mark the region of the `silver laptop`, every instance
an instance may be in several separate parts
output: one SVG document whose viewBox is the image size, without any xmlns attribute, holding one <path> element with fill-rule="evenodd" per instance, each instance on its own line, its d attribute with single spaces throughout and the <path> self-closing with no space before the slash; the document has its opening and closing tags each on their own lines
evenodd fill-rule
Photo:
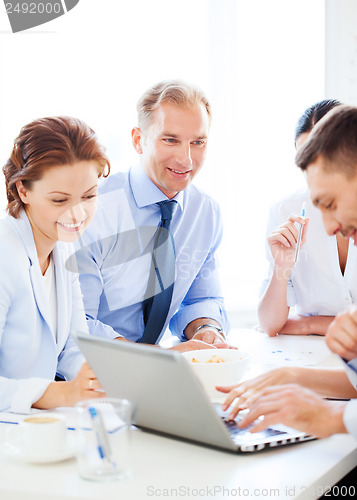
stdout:
<svg viewBox="0 0 357 500">
<path fill-rule="evenodd" d="M 231 451 L 242 452 L 252 452 L 259 451 L 267 447 L 275 447 L 309 440 L 313 437 L 285 426 L 274 426 L 260 433 L 250 433 L 249 428 L 241 429 L 237 427 L 236 422 L 228 421 L 218 405 L 213 405 L 186 360 L 177 352 L 135 343 L 104 339 L 79 333 L 72 333 L 74 338 L 94 371 L 108 397 L 127 398 L 133 405 L 133 424 L 145 430 Z"/>
</svg>

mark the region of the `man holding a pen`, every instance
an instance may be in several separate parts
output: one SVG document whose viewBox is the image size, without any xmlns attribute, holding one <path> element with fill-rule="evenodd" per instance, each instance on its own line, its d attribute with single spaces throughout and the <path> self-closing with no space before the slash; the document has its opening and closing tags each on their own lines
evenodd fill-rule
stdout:
<svg viewBox="0 0 357 500">
<path fill-rule="evenodd" d="M 269 266 L 267 274 L 261 285 L 258 313 L 260 327 L 271 336 L 282 334 L 307 335 L 312 334 L 325 335 L 328 328 L 338 313 L 354 303 L 354 299 L 357 295 L 357 249 L 353 249 L 353 242 L 345 238 L 339 233 L 333 236 L 327 235 L 319 209 L 312 204 L 308 189 L 303 188 L 290 194 L 275 202 L 269 211 L 266 235 L 266 255 Z M 341 105 L 339 101 L 332 99 L 324 99 L 308 107 L 298 119 L 295 134 L 295 145 L 298 151 L 307 140 L 314 126 L 331 110 Z"/>
<path fill-rule="evenodd" d="M 330 236 L 340 233 L 346 238 L 351 238 L 357 246 L 357 107 L 341 106 L 334 109 L 316 125 L 307 141 L 297 153 L 296 164 L 306 173 L 311 199 L 314 205 L 321 210 L 326 231 Z M 233 413 L 237 412 L 244 407 L 249 409 L 248 414 L 239 422 L 241 427 L 251 424 L 259 417 L 265 417 L 252 427 L 251 431 L 260 431 L 273 424 L 281 423 L 320 437 L 330 436 L 335 433 L 350 433 L 357 437 L 357 399 L 340 402 L 326 400 L 311 390 L 294 384 L 268 386 L 262 389 L 256 388 L 253 394 L 244 396 L 244 406 L 239 407 L 239 398 Z M 338 315 L 329 327 L 326 336 L 326 342 L 330 349 L 340 356 L 345 365 L 346 372 L 353 387 L 357 389 L 357 306 L 351 306 L 347 311 Z M 232 399 L 229 395 L 227 401 Z"/>
</svg>

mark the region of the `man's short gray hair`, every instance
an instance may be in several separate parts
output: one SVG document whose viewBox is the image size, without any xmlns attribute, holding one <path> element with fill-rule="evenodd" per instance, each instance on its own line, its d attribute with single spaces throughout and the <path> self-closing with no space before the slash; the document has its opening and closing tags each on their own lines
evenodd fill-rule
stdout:
<svg viewBox="0 0 357 500">
<path fill-rule="evenodd" d="M 165 80 L 154 85 L 150 88 L 142 95 L 137 104 L 138 121 L 138 125 L 141 130 L 145 130 L 150 124 L 153 112 L 163 103 L 171 103 L 179 107 L 183 107 L 190 108 L 199 105 L 203 105 L 207 112 L 210 123 L 212 116 L 212 112 L 210 104 L 203 92 L 196 86 L 180 80 Z"/>
</svg>

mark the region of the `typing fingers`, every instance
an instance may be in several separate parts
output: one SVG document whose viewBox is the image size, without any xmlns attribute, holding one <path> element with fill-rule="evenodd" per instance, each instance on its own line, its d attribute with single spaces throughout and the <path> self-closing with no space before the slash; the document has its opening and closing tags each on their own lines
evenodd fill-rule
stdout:
<svg viewBox="0 0 357 500">
<path fill-rule="evenodd" d="M 223 387 L 217 386 L 217 388 L 219 391 L 227 393 L 229 391 L 230 391 L 222 406 L 223 411 L 224 411 L 238 398 L 239 398 L 244 391 L 238 387 L 230 386 L 234 388 L 227 387 Z"/>
<path fill-rule="evenodd" d="M 255 394 L 251 399 L 246 401 L 249 411 L 238 424 L 241 428 L 251 425 L 258 419 L 261 419 L 252 426 L 249 432 L 258 432 L 266 428 L 270 425 L 281 423 L 288 423 L 289 419 L 289 412 L 292 413 L 296 412 L 293 396 L 293 392 L 291 388 L 287 386 L 275 386 L 277 387 L 264 389 L 259 395 Z"/>
</svg>

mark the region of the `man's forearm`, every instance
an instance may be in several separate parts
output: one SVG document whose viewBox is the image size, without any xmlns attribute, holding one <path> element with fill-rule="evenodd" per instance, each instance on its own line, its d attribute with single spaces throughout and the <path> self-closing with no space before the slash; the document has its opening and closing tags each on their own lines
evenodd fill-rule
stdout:
<svg viewBox="0 0 357 500">
<path fill-rule="evenodd" d="M 323 368 L 291 367 L 292 372 L 295 373 L 294 381 L 321 394 L 322 396 L 330 398 L 343 399 L 357 398 L 357 392 L 349 380 L 348 377 L 343 368 Z"/>
<path fill-rule="evenodd" d="M 284 326 L 279 332 L 283 334 L 288 334 L 305 335 L 314 334 L 325 335 L 327 330 L 329 326 L 334 320 L 334 316 L 304 316 L 300 315 L 300 316 L 288 318 Z"/>
<path fill-rule="evenodd" d="M 287 304 L 287 300 L 288 272 L 279 274 L 279 270 L 275 269 L 266 291 L 260 301 L 258 307 L 258 315 L 261 328 L 270 336 L 275 336 L 284 326 L 289 314 L 289 308 Z"/>
</svg>

